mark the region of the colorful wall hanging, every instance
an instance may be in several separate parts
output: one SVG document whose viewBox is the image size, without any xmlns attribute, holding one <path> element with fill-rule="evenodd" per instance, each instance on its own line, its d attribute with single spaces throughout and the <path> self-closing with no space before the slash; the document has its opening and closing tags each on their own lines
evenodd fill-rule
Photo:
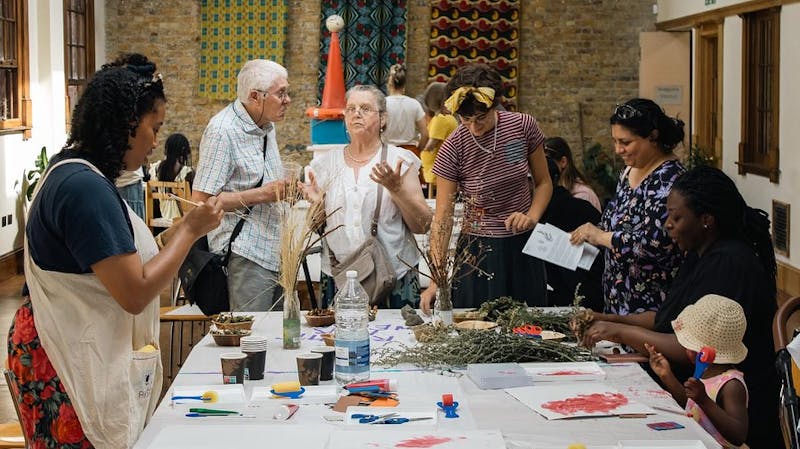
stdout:
<svg viewBox="0 0 800 449">
<path fill-rule="evenodd" d="M 318 95 L 322 92 L 331 36 L 325 25 L 325 19 L 332 14 L 338 14 L 344 19 L 345 25 L 339 35 L 344 67 L 345 87 L 349 88 L 357 84 L 371 84 L 385 90 L 385 80 L 391 65 L 405 62 L 406 40 L 406 0 L 322 0 L 320 26 L 321 32 Z"/>
<path fill-rule="evenodd" d="M 453 76 L 459 67 L 469 63 L 485 63 L 495 68 L 500 74 L 503 80 L 505 93 L 502 103 L 507 110 L 516 110 L 518 61 L 520 2 L 515 0 L 469 2 L 458 0 L 438 0 L 431 3 L 431 27 L 428 80 L 445 82 Z"/>
<path fill-rule="evenodd" d="M 236 78 L 238 71 L 245 62 L 252 59 L 269 59 L 283 64 L 287 31 L 287 0 L 201 0 L 200 10 L 201 32 L 201 50 L 199 68 L 199 96 L 215 100 L 231 100 L 236 97 Z"/>
</svg>

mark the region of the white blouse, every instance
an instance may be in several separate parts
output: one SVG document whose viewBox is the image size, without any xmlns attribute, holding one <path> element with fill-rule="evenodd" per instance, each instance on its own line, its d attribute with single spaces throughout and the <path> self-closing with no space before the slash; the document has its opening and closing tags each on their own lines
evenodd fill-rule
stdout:
<svg viewBox="0 0 800 449">
<path fill-rule="evenodd" d="M 326 231 L 340 225 L 344 225 L 327 236 L 327 248 L 333 251 L 337 260 L 342 261 L 351 255 L 370 235 L 370 226 L 376 203 L 377 185 L 369 176 L 373 168 L 380 160 L 380 149 L 367 164 L 359 168 L 357 179 L 353 169 L 346 165 L 343 150 L 334 150 L 326 153 L 310 163 L 320 189 L 325 193 L 325 208 L 327 214 L 331 214 L 326 224 Z M 404 222 L 400 210 L 386 189 L 382 188 L 381 210 L 379 216 L 377 237 L 385 247 L 398 279 L 410 269 L 402 261 L 412 266 L 417 265 L 420 256 L 415 244 L 414 236 Z M 398 159 L 402 159 L 401 176 L 410 169 L 417 173 L 422 162 L 412 152 L 389 144 L 386 160 L 393 169 L 396 165 Z M 330 275 L 330 257 L 324 250 L 321 259 L 322 271 Z"/>
</svg>

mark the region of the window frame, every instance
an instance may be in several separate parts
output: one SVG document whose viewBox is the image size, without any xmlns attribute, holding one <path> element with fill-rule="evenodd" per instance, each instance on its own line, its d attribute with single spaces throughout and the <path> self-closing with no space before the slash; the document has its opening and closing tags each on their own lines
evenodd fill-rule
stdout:
<svg viewBox="0 0 800 449">
<path fill-rule="evenodd" d="M 767 177 L 774 183 L 779 183 L 779 143 L 780 121 L 779 110 L 780 88 L 779 80 L 780 60 L 780 44 L 781 6 L 776 6 L 742 14 L 743 27 L 742 36 L 742 109 L 741 134 L 739 146 L 738 174 L 751 174 Z"/>
<path fill-rule="evenodd" d="M 70 88 L 76 85 L 78 92 L 76 103 L 82 93 L 95 70 L 94 0 L 79 0 L 84 1 L 83 24 L 83 32 L 84 42 L 72 42 L 70 13 L 74 11 L 70 8 L 72 0 L 63 0 L 64 58 L 65 102 L 65 123 L 67 132 L 69 131 L 72 111 L 75 105 L 71 102 Z M 83 49 L 84 57 L 82 70 L 86 78 L 71 78 L 73 67 L 77 67 L 75 71 L 80 72 L 80 60 L 72 61 L 72 48 Z"/>
<path fill-rule="evenodd" d="M 721 21 L 714 21 L 700 24 L 696 26 L 696 93 L 696 133 L 694 141 L 698 148 L 712 151 L 716 167 L 721 167 L 722 160 L 723 92 L 723 25 Z"/>
<path fill-rule="evenodd" d="M 16 69 L 16 109 L 19 114 L 15 117 L 0 120 L 0 134 L 23 133 L 23 139 L 31 138 L 32 110 L 32 102 L 30 98 L 29 66 L 30 54 L 29 56 L 28 0 L 5 0 L 15 6 L 16 14 L 15 18 L 16 28 L 15 38 L 16 64 L 7 66 Z M 5 44 L 0 41 L 0 46 Z"/>
</svg>

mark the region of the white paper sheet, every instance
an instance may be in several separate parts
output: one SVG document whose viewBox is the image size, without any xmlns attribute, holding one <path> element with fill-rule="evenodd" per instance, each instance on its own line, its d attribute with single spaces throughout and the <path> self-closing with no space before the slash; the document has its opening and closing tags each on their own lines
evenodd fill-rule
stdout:
<svg viewBox="0 0 800 449">
<path fill-rule="evenodd" d="M 610 416 L 628 414 L 655 414 L 656 411 L 645 405 L 635 401 L 611 387 L 602 382 L 578 382 L 552 383 L 547 384 L 507 389 L 505 390 L 521 402 L 549 420 L 571 418 Z"/>
<path fill-rule="evenodd" d="M 581 268 L 588 270 L 599 252 L 597 248 L 587 243 L 580 245 L 572 245 L 569 240 L 570 234 L 552 225 L 545 223 L 538 223 L 534 229 L 524 247 L 522 252 L 526 254 L 571 270 Z"/>
<path fill-rule="evenodd" d="M 283 425 L 270 426 L 266 430 L 264 425 L 238 425 L 222 424 L 214 425 L 207 421 L 202 421 L 205 425 L 177 425 L 164 427 L 147 449 L 216 449 L 237 447 L 238 448 L 258 448 L 292 442 L 285 447 L 299 448 L 311 448 L 324 447 L 328 435 L 327 428 L 322 429 L 306 428 L 306 431 L 298 431 L 297 426 Z"/>
<path fill-rule="evenodd" d="M 538 363 L 520 363 L 519 365 L 523 367 L 531 378 L 536 382 L 553 382 L 576 381 L 590 381 L 594 380 L 601 381 L 606 378 L 606 374 L 596 362 L 584 362 Z"/>
<path fill-rule="evenodd" d="M 409 427 L 405 430 L 398 428 L 387 429 L 381 428 L 381 432 L 357 430 L 338 430 L 333 432 L 328 443 L 327 449 L 384 449 L 407 448 L 419 448 L 426 447 L 438 449 L 505 449 L 506 445 L 499 430 L 482 430 L 468 431 L 448 430 L 444 431 L 438 430 L 414 428 Z"/>
<path fill-rule="evenodd" d="M 700 440 L 684 440 L 662 441 L 646 441 L 633 440 L 629 441 L 620 441 L 619 449 L 708 449 Z"/>
</svg>

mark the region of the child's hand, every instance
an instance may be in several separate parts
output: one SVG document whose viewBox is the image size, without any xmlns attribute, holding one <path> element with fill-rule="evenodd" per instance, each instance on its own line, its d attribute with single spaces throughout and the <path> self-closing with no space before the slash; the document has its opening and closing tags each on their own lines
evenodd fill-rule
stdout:
<svg viewBox="0 0 800 449">
<path fill-rule="evenodd" d="M 667 376 L 671 375 L 671 368 L 667 359 L 661 353 L 656 351 L 655 347 L 647 343 L 644 344 L 644 345 L 648 352 L 650 357 L 649 361 L 651 369 L 662 379 Z"/>
<path fill-rule="evenodd" d="M 691 377 L 684 384 L 685 389 L 687 398 L 694 400 L 699 406 L 710 400 L 709 396 L 707 394 L 704 384 L 698 379 Z"/>
</svg>

